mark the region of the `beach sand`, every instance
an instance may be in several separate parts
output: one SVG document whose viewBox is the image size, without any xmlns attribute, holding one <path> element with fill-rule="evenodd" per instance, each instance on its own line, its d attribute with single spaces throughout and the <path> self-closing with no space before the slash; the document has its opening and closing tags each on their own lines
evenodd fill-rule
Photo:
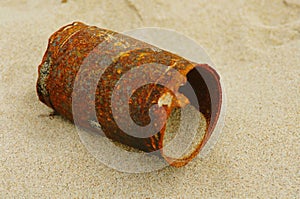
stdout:
<svg viewBox="0 0 300 199">
<path fill-rule="evenodd" d="M 79 198 L 87 197 L 116 198 L 267 198 L 298 198 L 300 194 L 300 105 L 300 0 L 230 0 L 170 1 L 156 0 L 144 2 L 140 0 L 98 1 L 68 0 L 65 4 L 58 0 L 41 1 L 31 0 L 1 0 L 0 5 L 0 82 L 0 198 L 22 197 Z M 50 109 L 38 100 L 35 87 L 37 78 L 37 68 L 46 49 L 49 36 L 59 28 L 74 21 L 81 21 L 88 24 L 121 32 L 132 29 L 151 26 L 169 28 L 184 34 L 198 42 L 208 53 L 222 77 L 226 90 L 227 101 L 225 127 L 217 143 L 211 152 L 203 158 L 198 158 L 181 168 L 168 167 L 154 172 L 137 174 L 123 173 L 107 167 L 90 154 L 81 142 L 74 125 L 59 116 L 49 118 Z"/>
</svg>

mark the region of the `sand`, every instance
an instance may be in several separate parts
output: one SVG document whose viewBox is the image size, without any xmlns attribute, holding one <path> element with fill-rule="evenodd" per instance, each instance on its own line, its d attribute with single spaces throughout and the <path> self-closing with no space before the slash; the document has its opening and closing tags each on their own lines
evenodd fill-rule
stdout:
<svg viewBox="0 0 300 199">
<path fill-rule="evenodd" d="M 1 0 L 0 5 L 0 73 L 0 198 L 22 197 L 79 198 L 85 197 L 104 198 L 225 198 L 298 198 L 300 194 L 300 108 L 299 104 L 300 94 L 300 0 L 233 0 L 229 1 L 217 0 L 185 1 L 168 1 L 156 0 L 147 2 L 131 0 L 123 1 L 69 0 L 65 3 L 55 0 L 48 1 L 22 0 Z M 217 143 L 211 152 L 203 158 L 198 158 L 180 169 L 169 167 L 154 172 L 138 174 L 123 173 L 107 167 L 91 155 L 81 142 L 73 124 L 60 117 L 49 118 L 50 109 L 38 101 L 35 89 L 37 69 L 46 48 L 49 36 L 60 27 L 74 21 L 78 21 L 118 31 L 123 31 L 148 26 L 164 27 L 178 31 L 192 38 L 205 48 L 221 75 L 226 87 L 227 107 L 225 126 Z"/>
</svg>

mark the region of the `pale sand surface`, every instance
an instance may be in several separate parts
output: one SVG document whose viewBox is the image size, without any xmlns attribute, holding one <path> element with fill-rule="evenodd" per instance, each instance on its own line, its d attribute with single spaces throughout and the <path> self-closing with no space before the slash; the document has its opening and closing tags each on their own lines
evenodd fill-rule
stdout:
<svg viewBox="0 0 300 199">
<path fill-rule="evenodd" d="M 193 197 L 210 198 L 266 198 L 270 197 L 285 198 L 299 198 L 300 192 L 300 109 L 299 105 L 300 91 L 300 0 L 230 0 L 169 1 L 157 0 L 144 2 L 132 0 L 122 1 L 70 0 L 64 4 L 57 0 L 46 1 L 24 0 L 0 0 L 0 7 L 0 128 L 0 197 L 49 197 L 53 198 L 82 197 L 155 198 Z M 61 26 L 77 20 L 90 24 L 119 31 L 148 26 L 155 26 L 173 29 L 194 39 L 206 49 L 222 76 L 226 87 L 227 101 L 227 110 L 225 127 L 218 142 L 211 153 L 203 158 L 198 159 L 179 169 L 168 167 L 162 170 L 143 174 L 131 174 L 118 172 L 102 164 L 91 155 L 82 144 L 73 124 L 59 117 L 49 118 L 50 109 L 38 101 L 35 89 L 37 69 L 46 48 L 48 37 Z"/>
</svg>

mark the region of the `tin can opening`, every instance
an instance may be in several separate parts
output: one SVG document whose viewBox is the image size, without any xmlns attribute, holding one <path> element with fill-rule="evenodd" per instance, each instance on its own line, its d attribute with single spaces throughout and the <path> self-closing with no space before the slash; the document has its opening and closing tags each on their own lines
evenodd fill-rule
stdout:
<svg viewBox="0 0 300 199">
<path fill-rule="evenodd" d="M 168 119 L 165 132 L 162 139 L 162 155 L 171 165 L 181 167 L 196 156 L 205 145 L 215 128 L 218 120 L 222 101 L 222 93 L 219 80 L 221 80 L 215 70 L 206 64 L 202 64 L 195 67 L 186 74 L 187 82 L 179 88 L 179 92 L 183 94 L 189 100 L 189 104 L 180 108 L 175 108 Z"/>
</svg>

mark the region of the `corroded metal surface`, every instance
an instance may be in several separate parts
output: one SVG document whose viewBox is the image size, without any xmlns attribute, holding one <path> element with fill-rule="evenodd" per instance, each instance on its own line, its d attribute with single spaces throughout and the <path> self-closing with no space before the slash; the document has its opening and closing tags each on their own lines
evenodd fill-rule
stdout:
<svg viewBox="0 0 300 199">
<path fill-rule="evenodd" d="M 60 29 L 50 37 L 47 50 L 39 67 L 39 75 L 37 83 L 37 91 L 40 100 L 61 115 L 74 122 L 72 98 L 76 98 L 77 113 L 80 117 L 75 120 L 83 128 L 105 134 L 108 138 L 147 152 L 158 150 L 162 151 L 165 128 L 164 124 L 173 109 L 177 107 L 183 107 L 191 102 L 205 116 L 207 123 L 206 133 L 203 139 L 191 154 L 179 159 L 172 159 L 161 154 L 171 165 L 179 167 L 186 164 L 197 155 L 209 138 L 216 125 L 221 107 L 222 93 L 218 75 L 212 68 L 205 64 L 197 64 L 189 61 L 179 56 L 133 38 L 108 30 L 86 25 L 79 22 L 75 22 Z M 132 119 L 135 125 L 144 126 L 150 124 L 149 110 L 153 105 L 157 105 L 153 110 L 156 117 L 154 127 L 162 124 L 162 128 L 150 136 L 144 136 L 145 132 L 136 132 L 142 136 L 133 136 L 123 131 L 118 124 L 131 125 L 127 119 Z M 129 105 L 130 118 L 125 117 L 127 109 L 122 109 L 125 105 L 121 103 L 117 108 L 118 115 L 113 115 L 112 96 L 115 89 L 124 96 L 128 95 L 129 88 L 142 84 L 144 79 L 151 83 L 142 86 L 130 94 L 129 101 L 119 100 Z M 125 81 L 121 88 L 118 83 L 122 77 L 131 70 L 151 63 L 156 63 L 156 65 L 168 66 L 167 70 L 163 66 L 161 69 L 153 67 L 152 73 L 157 75 L 150 75 L 146 72 L 142 73 L 131 73 L 130 81 Z M 198 99 L 194 100 L 184 89 L 186 82 L 190 82 Z M 80 92 L 74 92 L 74 83 L 81 88 Z M 176 75 L 171 69 L 178 71 L 181 76 Z M 97 88 L 91 87 L 95 83 Z M 116 124 L 116 116 L 118 120 Z M 163 85 L 158 82 L 163 82 Z"/>
</svg>

